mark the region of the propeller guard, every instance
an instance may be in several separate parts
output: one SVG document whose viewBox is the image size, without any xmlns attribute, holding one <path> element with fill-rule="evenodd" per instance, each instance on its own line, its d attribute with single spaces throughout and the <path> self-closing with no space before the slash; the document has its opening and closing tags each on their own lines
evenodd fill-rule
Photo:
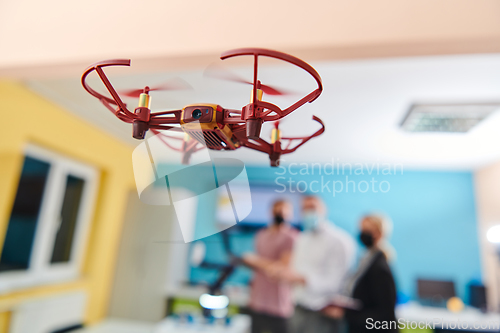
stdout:
<svg viewBox="0 0 500 333">
<path fill-rule="evenodd" d="M 321 77 L 314 68 L 302 60 L 288 54 L 277 51 L 259 48 L 242 48 L 224 52 L 221 56 L 221 60 L 239 56 L 251 55 L 254 57 L 253 84 L 254 88 L 251 103 L 243 107 L 240 119 L 245 121 L 247 125 L 247 137 L 254 140 L 259 138 L 262 123 L 269 121 L 276 121 L 284 117 L 304 104 L 308 102 L 310 103 L 319 97 L 323 89 Z M 296 102 L 288 107 L 283 109 L 271 103 L 259 100 L 258 95 L 258 90 L 260 86 L 260 82 L 258 79 L 258 60 L 259 56 L 269 57 L 285 61 L 294 65 L 308 72 L 315 80 L 318 86 L 315 90 L 306 95 Z"/>
</svg>

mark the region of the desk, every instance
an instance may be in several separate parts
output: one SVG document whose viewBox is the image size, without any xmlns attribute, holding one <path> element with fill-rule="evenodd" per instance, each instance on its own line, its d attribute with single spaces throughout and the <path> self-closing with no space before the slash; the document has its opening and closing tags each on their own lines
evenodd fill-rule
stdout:
<svg viewBox="0 0 500 333">
<path fill-rule="evenodd" d="M 436 320 L 435 329 L 454 330 L 465 332 L 500 332 L 500 314 L 496 313 L 483 313 L 477 309 L 473 308 L 467 307 L 461 312 L 452 312 L 444 308 L 433 307 L 427 306 L 423 306 L 416 302 L 411 302 L 403 305 L 399 305 L 396 309 L 396 316 L 405 321 L 414 322 L 431 323 Z M 424 328 L 420 331 L 426 331 Z M 475 325 L 477 328 L 473 329 Z"/>
<path fill-rule="evenodd" d="M 466 307 L 463 311 L 455 313 L 444 308 L 424 306 L 416 302 L 410 302 L 406 304 L 400 305 L 396 308 L 396 316 L 406 321 L 419 323 L 420 322 L 426 323 L 430 321 L 431 324 L 434 319 L 439 319 L 439 324 L 434 326 L 439 329 L 453 329 L 458 323 L 463 324 L 468 323 L 469 329 L 459 329 L 455 328 L 454 330 L 465 332 L 500 332 L 500 314 L 496 313 L 483 313 L 476 308 Z M 248 299 L 248 290 L 244 288 L 239 287 L 237 288 L 229 288 L 225 291 L 230 300 L 230 304 L 238 306 L 246 306 Z M 175 297 L 198 300 L 199 296 L 206 292 L 206 287 L 192 286 L 179 288 L 171 294 Z M 408 330 L 411 332 L 432 332 L 432 330 L 426 329 Z M 471 329 L 477 322 L 479 329 Z M 483 323 L 483 328 L 480 327 Z"/>
</svg>

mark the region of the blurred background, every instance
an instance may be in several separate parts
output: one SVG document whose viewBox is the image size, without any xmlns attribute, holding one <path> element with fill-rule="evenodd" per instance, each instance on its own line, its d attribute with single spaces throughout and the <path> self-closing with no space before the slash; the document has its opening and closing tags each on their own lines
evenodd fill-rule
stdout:
<svg viewBox="0 0 500 333">
<path fill-rule="evenodd" d="M 398 289 L 399 310 L 407 319 L 425 316 L 452 317 L 451 310 L 432 303 L 458 296 L 466 305 L 467 315 L 500 321 L 500 276 L 499 255 L 500 191 L 500 2 L 491 0 L 266 1 L 60 1 L 0 1 L 0 123 L 0 332 L 18 333 L 93 332 L 188 332 L 202 312 L 198 299 L 221 274 L 220 268 L 196 266 L 190 261 L 193 243 L 185 243 L 173 207 L 142 204 L 136 190 L 131 155 L 140 142 L 132 138 L 131 124 L 123 123 L 83 89 L 79 80 L 85 68 L 98 61 L 112 58 L 131 59 L 131 67 L 110 68 L 106 72 L 117 89 L 142 88 L 181 78 L 191 89 L 152 93 L 151 111 L 178 109 L 192 103 L 212 103 L 238 110 L 249 102 L 250 87 L 205 76 L 206 67 L 222 64 L 238 75 L 250 79 L 253 65 L 250 58 L 219 60 L 221 52 L 240 47 L 262 47 L 289 53 L 311 64 L 323 78 L 324 90 L 319 99 L 288 116 L 280 125 L 284 136 L 308 135 L 319 127 L 310 119 L 314 114 L 323 120 L 327 131 L 294 153 L 283 157 L 281 168 L 270 168 L 267 155 L 248 149 L 212 154 L 244 161 L 252 196 L 252 210 L 249 216 L 224 232 L 203 238 L 206 260 L 225 266 L 231 253 L 238 255 L 253 251 L 254 234 L 270 221 L 271 201 L 286 196 L 295 206 L 294 224 L 300 225 L 300 200 L 306 193 L 318 193 L 328 206 L 329 220 L 355 237 L 360 217 L 371 211 L 381 211 L 391 217 L 394 227 L 390 240 L 398 256 L 391 265 Z M 277 60 L 262 61 L 259 74 L 262 81 L 292 92 L 286 96 L 270 96 L 268 101 L 285 107 L 315 88 L 313 80 L 298 69 Z M 222 287 L 230 302 L 224 332 L 247 332 L 249 325 L 245 314 L 252 271 L 238 266 Z M 193 234 L 205 226 L 224 224 L 228 207 L 217 190 L 189 208 Z M 154 161 L 158 168 L 177 168 L 182 156 L 169 149 Z M 98 91 L 106 91 L 96 75 L 88 79 Z M 263 126 L 262 137 L 269 139 L 273 124 Z M 130 106 L 138 102 L 133 98 L 124 98 Z M 192 164 L 200 160 L 195 154 Z"/>
</svg>

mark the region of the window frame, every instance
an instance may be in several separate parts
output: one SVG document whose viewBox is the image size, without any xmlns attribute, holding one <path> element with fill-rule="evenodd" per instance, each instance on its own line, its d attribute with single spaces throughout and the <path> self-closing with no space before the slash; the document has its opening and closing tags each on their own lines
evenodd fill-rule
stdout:
<svg viewBox="0 0 500 333">
<path fill-rule="evenodd" d="M 69 281 L 77 279 L 80 275 L 84 257 L 85 248 L 88 238 L 91 222 L 95 209 L 99 175 L 96 168 L 41 147 L 29 144 L 25 147 L 23 156 L 37 159 L 50 164 L 49 172 L 43 194 L 28 268 L 24 270 L 0 272 L 0 293 L 23 288 Z M 76 225 L 71 246 L 71 254 L 68 262 L 51 263 L 51 257 L 61 220 L 58 216 L 61 212 L 66 186 L 67 175 L 75 176 L 84 180 L 84 184 L 78 211 Z"/>
</svg>

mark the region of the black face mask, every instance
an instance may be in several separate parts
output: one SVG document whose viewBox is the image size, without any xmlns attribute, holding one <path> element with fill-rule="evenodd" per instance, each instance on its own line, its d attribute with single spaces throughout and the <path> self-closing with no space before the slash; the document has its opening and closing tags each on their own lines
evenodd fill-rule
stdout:
<svg viewBox="0 0 500 333">
<path fill-rule="evenodd" d="M 374 240 L 372 234 L 370 233 L 365 232 L 361 232 L 359 235 L 359 238 L 361 242 L 365 247 L 370 248 L 374 245 Z"/>
<path fill-rule="evenodd" d="M 284 221 L 284 219 L 282 215 L 280 214 L 276 214 L 274 217 L 274 223 L 277 225 L 281 225 Z"/>
</svg>

